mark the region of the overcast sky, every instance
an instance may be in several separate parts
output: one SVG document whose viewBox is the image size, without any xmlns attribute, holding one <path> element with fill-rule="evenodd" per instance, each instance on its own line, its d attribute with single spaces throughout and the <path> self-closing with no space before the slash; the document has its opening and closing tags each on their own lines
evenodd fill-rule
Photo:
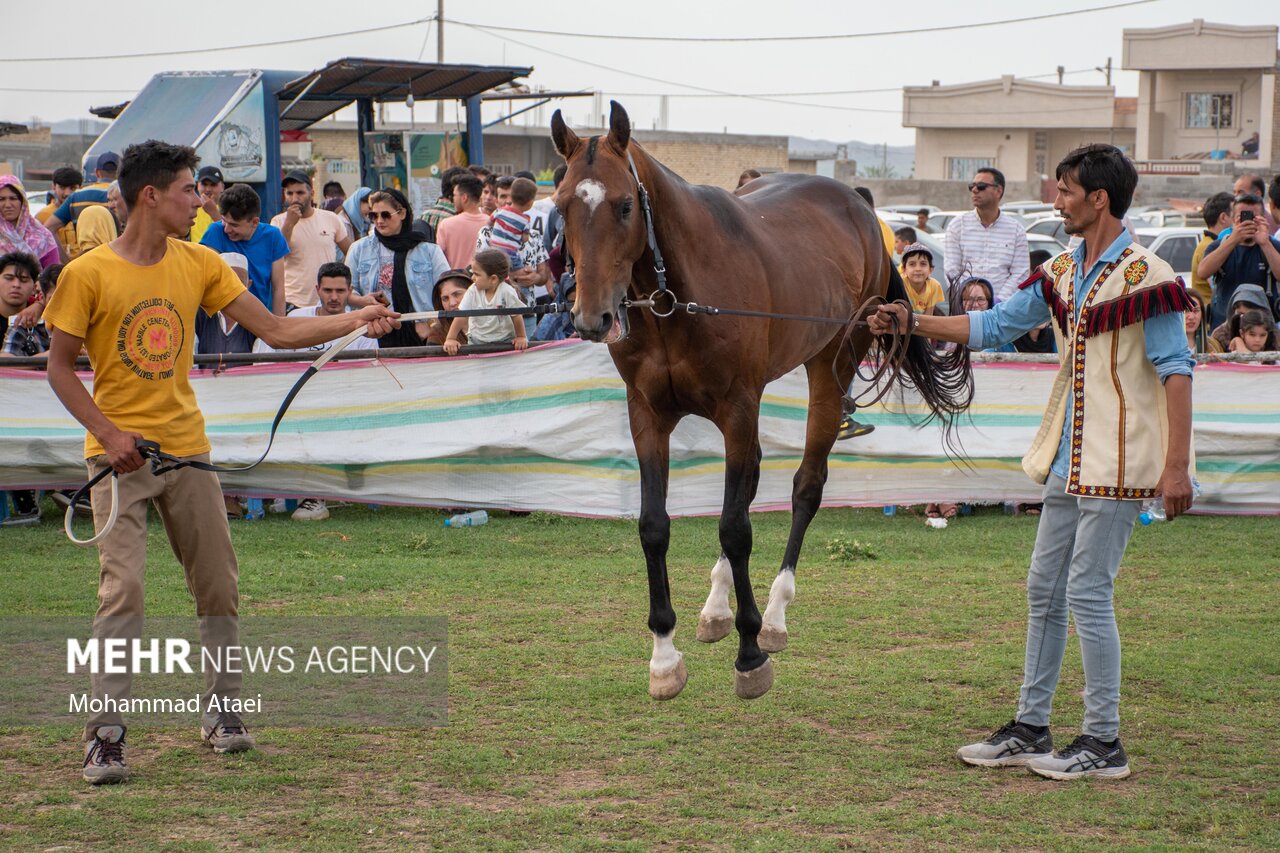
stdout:
<svg viewBox="0 0 1280 853">
<path fill-rule="evenodd" d="M 546 0 L 530 3 L 445 0 L 445 17 L 473 24 L 521 28 L 524 32 L 487 32 L 448 22 L 445 27 L 445 62 L 533 66 L 529 84 L 555 90 L 599 90 L 625 104 L 637 127 L 652 127 L 659 114 L 659 94 L 668 94 L 670 129 L 753 133 L 911 144 L 915 131 L 901 127 L 901 86 L 958 83 L 1010 75 L 1051 75 L 1063 64 L 1071 84 L 1098 85 L 1105 81 L 1095 66 L 1121 65 L 1123 28 L 1167 26 L 1200 18 L 1243 26 L 1280 22 L 1275 0 L 1223 0 L 1208 7 L 1192 0 L 1164 0 L 1052 19 L 947 31 L 833 40 L 738 43 L 641 42 L 551 35 L 528 30 L 699 38 L 804 36 L 944 27 L 1115 5 L 1119 0 L 1028 3 L 1024 0 L 877 2 L 639 0 L 629 3 L 588 0 Z M 47 3 L 12 3 L 4 59 L 48 57 L 57 61 L 0 62 L 0 120 L 24 122 L 35 116 L 46 122 L 87 116 L 88 107 L 127 100 L 156 72 L 172 70 L 258 68 L 310 70 L 345 55 L 435 61 L 435 23 L 275 46 L 113 60 L 69 61 L 80 55 L 154 53 L 312 37 L 411 21 L 435 14 L 435 0 L 390 3 L 325 0 L 285 3 L 238 0 L 192 5 L 142 0 L 103 5 L 100 0 L 65 0 Z M 591 97 L 560 102 L 571 123 L 582 124 L 593 109 Z M 1119 95 L 1136 95 L 1137 73 L 1117 71 L 1113 79 Z M 779 93 L 773 100 L 697 96 L 699 89 L 743 94 Z M 434 118 L 434 104 L 416 107 L 418 120 Z M 485 120 L 501 116 L 499 105 L 489 105 Z M 398 106 L 390 117 L 408 119 L 408 111 Z"/>
</svg>

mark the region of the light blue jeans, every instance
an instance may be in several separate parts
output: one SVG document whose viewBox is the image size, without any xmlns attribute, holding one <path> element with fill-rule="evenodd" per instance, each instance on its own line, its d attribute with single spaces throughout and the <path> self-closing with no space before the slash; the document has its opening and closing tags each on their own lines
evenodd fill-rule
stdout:
<svg viewBox="0 0 1280 853">
<path fill-rule="evenodd" d="M 1121 652 L 1113 605 L 1114 580 L 1141 507 L 1140 502 L 1077 497 L 1065 493 L 1066 480 L 1051 473 L 1043 494 L 1044 502 L 1027 582 L 1028 624 L 1024 675 L 1017 720 L 1033 725 L 1048 726 L 1067 639 L 1069 614 L 1074 618 L 1081 648 L 1085 681 L 1083 733 L 1108 742 L 1118 737 Z"/>
</svg>

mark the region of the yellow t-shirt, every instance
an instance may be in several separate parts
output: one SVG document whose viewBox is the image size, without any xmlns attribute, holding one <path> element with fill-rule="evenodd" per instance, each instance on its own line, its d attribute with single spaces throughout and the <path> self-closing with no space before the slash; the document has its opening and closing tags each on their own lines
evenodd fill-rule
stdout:
<svg viewBox="0 0 1280 853">
<path fill-rule="evenodd" d="M 68 245 L 70 239 L 75 236 L 75 228 L 69 225 L 65 225 L 55 232 L 55 237 L 64 249 L 70 256 L 72 247 Z M 35 214 L 34 218 L 43 225 L 47 223 L 48 220 L 59 207 L 56 203 L 47 205 Z"/>
<path fill-rule="evenodd" d="M 207 228 L 213 223 L 212 219 L 202 206 L 197 210 L 195 219 L 189 234 L 189 242 L 195 244 L 199 244 Z"/>
<path fill-rule="evenodd" d="M 146 268 L 124 260 L 109 243 L 70 262 L 61 274 L 59 284 L 44 312 L 45 323 L 83 340 L 94 372 L 93 399 L 105 416 L 120 430 L 137 432 L 160 445 L 164 451 L 177 456 L 189 456 L 210 451 L 202 416 L 189 380 L 195 341 L 195 321 L 197 307 L 212 315 L 247 291 L 231 269 L 210 249 L 170 237 L 163 260 Z M 85 445 L 86 459 L 105 453 L 99 442 L 89 433 Z"/>
<path fill-rule="evenodd" d="M 877 221 L 881 229 L 887 252 L 891 258 L 895 254 L 896 242 L 893 230 L 885 221 L 877 216 Z"/>
<path fill-rule="evenodd" d="M 916 293 L 903 271 L 902 275 L 905 288 L 912 305 L 912 310 L 917 313 L 926 313 L 934 306 L 945 301 L 945 296 L 940 284 L 936 279 L 929 277 L 922 293 Z"/>
<path fill-rule="evenodd" d="M 1192 261 L 1190 286 L 1198 292 L 1203 297 L 1206 304 L 1211 303 L 1213 294 L 1211 282 L 1199 276 L 1198 271 L 1199 266 L 1205 255 L 1206 248 L 1217 238 L 1206 233 L 1199 241 L 1193 255 Z"/>
</svg>

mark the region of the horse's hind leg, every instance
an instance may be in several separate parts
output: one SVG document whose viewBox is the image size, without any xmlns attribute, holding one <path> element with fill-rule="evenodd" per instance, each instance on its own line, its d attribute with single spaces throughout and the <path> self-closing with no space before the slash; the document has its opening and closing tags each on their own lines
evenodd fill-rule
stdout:
<svg viewBox="0 0 1280 853">
<path fill-rule="evenodd" d="M 682 655 L 674 646 L 675 613 L 671 603 L 666 561 L 670 535 L 670 519 L 666 509 L 669 466 L 669 438 L 675 423 L 656 414 L 644 403 L 629 395 L 630 422 L 640 470 L 641 486 L 640 538 L 646 561 L 650 598 L 649 627 L 653 636 L 653 651 L 650 663 L 649 694 L 656 700 L 672 699 L 682 691 L 687 681 L 687 673 Z"/>
<path fill-rule="evenodd" d="M 725 439 L 726 461 L 726 486 L 719 528 L 721 546 L 730 568 L 738 607 L 735 622 L 739 637 L 739 650 L 735 665 L 735 692 L 740 698 L 753 699 L 767 692 L 773 683 L 773 663 L 759 647 L 757 638 L 761 625 L 761 619 L 750 582 L 749 561 L 752 548 L 752 532 L 748 509 L 758 486 L 761 455 L 758 436 L 758 398 L 752 406 L 741 400 L 730 401 L 728 418 L 716 420 Z"/>
<path fill-rule="evenodd" d="M 696 632 L 696 639 L 701 642 L 715 643 L 727 636 L 733 629 L 733 613 L 729 601 L 729 595 L 732 585 L 732 570 L 728 558 L 722 553 L 711 571 L 711 588 L 705 604 L 700 614 Z"/>
<path fill-rule="evenodd" d="M 768 652 L 783 651 L 789 642 L 784 612 L 795 596 L 795 569 L 806 532 L 820 505 L 828 473 L 828 456 L 834 443 L 841 414 L 842 389 L 846 383 L 837 384 L 830 360 L 821 357 L 806 364 L 809 386 L 809 412 L 807 422 L 805 454 L 793 481 L 792 525 L 780 570 L 771 587 L 759 637 L 760 648 Z"/>
</svg>

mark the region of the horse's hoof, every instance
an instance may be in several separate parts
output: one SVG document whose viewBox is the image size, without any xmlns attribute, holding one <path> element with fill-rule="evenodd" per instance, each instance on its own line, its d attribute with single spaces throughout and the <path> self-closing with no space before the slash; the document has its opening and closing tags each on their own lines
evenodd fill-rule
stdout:
<svg viewBox="0 0 1280 853">
<path fill-rule="evenodd" d="M 650 676 L 649 693 L 652 699 L 662 701 L 672 699 L 679 695 L 685 686 L 688 678 L 685 664 L 682 658 L 675 666 L 663 673 L 658 673 L 651 670 Z"/>
<path fill-rule="evenodd" d="M 696 630 L 696 638 L 699 642 L 708 643 L 715 643 L 729 635 L 734 628 L 733 616 L 715 616 L 711 617 L 700 615 Z"/>
<path fill-rule="evenodd" d="M 767 693 L 773 683 L 774 675 L 773 661 L 767 658 L 762 665 L 752 670 L 745 672 L 735 670 L 735 693 L 739 698 L 748 700 L 757 698 Z"/>
<path fill-rule="evenodd" d="M 788 634 L 785 628 L 780 630 L 767 625 L 761 628 L 757 638 L 758 645 L 761 650 L 770 653 L 780 652 L 786 649 L 788 644 Z"/>
</svg>

